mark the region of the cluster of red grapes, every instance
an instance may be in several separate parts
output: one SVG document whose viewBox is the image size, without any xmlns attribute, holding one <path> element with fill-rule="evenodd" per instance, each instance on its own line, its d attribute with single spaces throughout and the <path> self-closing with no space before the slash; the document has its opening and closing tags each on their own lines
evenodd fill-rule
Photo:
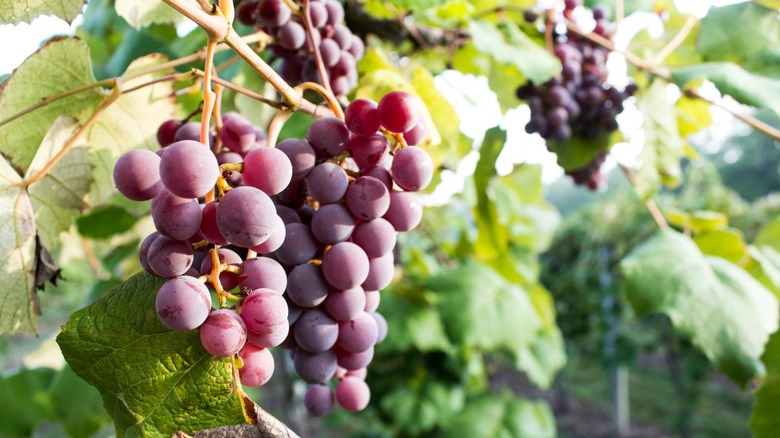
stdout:
<svg viewBox="0 0 780 438">
<path fill-rule="evenodd" d="M 562 63 L 562 74 L 541 85 L 529 82 L 520 86 L 516 93 L 518 98 L 526 101 L 531 109 L 531 118 L 526 127 L 527 133 L 537 133 L 548 141 L 548 148 L 554 151 L 554 142 L 565 142 L 574 137 L 589 140 L 595 140 L 618 129 L 616 116 L 623 111 L 623 102 L 636 91 L 635 85 L 631 84 L 621 91 L 606 83 L 607 73 L 606 65 L 608 50 L 573 32 L 563 33 L 554 31 L 554 54 Z M 605 178 L 598 172 L 604 156 L 600 156 L 584 167 L 570 172 L 577 184 L 583 184 L 592 189 L 598 188 Z M 608 39 L 612 33 L 612 25 L 609 20 L 607 7 L 597 6 L 591 10 L 596 24 L 593 32 Z M 565 0 L 564 5 L 564 17 L 570 18 L 574 9 L 580 6 L 580 0 Z M 530 13 L 525 15 L 526 20 L 537 21 L 538 14 Z M 550 27 L 556 24 L 547 22 Z"/>
<path fill-rule="evenodd" d="M 278 70 L 283 78 L 289 83 L 314 82 L 321 83 L 313 48 L 318 47 L 327 75 L 330 87 L 336 96 L 346 95 L 357 83 L 356 63 L 362 58 L 365 52 L 365 46 L 362 40 L 343 25 L 344 11 L 342 4 L 336 0 L 313 0 L 309 2 L 309 17 L 312 29 L 312 39 L 305 30 L 303 12 L 295 15 L 283 0 L 244 0 L 239 5 L 237 11 L 237 19 L 244 24 L 258 27 L 270 35 L 275 36 L 275 43 L 268 45 L 274 57 L 280 59 Z"/>
<path fill-rule="evenodd" d="M 132 150 L 120 158 L 114 168 L 115 186 L 129 200 L 151 200 L 151 215 L 157 230 L 142 242 L 138 257 L 147 273 L 170 279 L 157 291 L 156 308 L 160 320 L 172 330 L 199 330 L 203 347 L 216 358 L 237 355 L 244 361 L 238 373 L 242 384 L 257 387 L 269 381 L 275 366 L 269 348 L 279 346 L 291 350 L 296 373 L 310 385 L 303 403 L 313 415 L 325 415 L 335 402 L 348 411 L 362 410 L 369 403 L 370 391 L 364 380 L 374 345 L 386 338 L 387 324 L 377 311 L 380 291 L 391 282 L 395 272 L 394 253 L 397 233 L 415 228 L 422 218 L 422 206 L 415 192 L 430 184 L 434 167 L 428 153 L 416 146 L 426 134 L 416 99 L 402 90 L 386 94 L 378 104 L 368 99 L 357 99 L 346 108 L 344 121 L 334 117 L 319 118 L 310 126 L 306 139 L 288 139 L 268 148 L 265 133 L 237 113 L 224 114 L 222 127 L 210 140 L 212 145 L 220 143 L 228 150 L 215 154 L 200 141 L 200 123 L 165 122 L 158 131 L 160 151 Z M 212 309 L 211 287 L 220 295 L 220 309 Z M 335 396 L 327 382 L 336 381 Z M 204 201 L 216 191 L 216 199 Z M 225 298 L 237 302 L 231 308 Z"/>
</svg>

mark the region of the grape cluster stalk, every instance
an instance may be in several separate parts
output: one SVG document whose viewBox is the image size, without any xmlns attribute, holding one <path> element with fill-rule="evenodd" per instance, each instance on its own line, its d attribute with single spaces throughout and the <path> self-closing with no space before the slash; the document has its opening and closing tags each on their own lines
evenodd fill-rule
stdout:
<svg viewBox="0 0 780 438">
<path fill-rule="evenodd" d="M 606 83 L 607 73 L 606 65 L 608 50 L 573 32 L 560 32 L 554 27 L 552 31 L 554 55 L 560 60 L 562 67 L 560 75 L 542 84 L 535 84 L 530 81 L 520 86 L 516 92 L 518 98 L 527 102 L 531 110 L 531 118 L 525 128 L 527 133 L 537 133 L 547 141 L 548 149 L 555 152 L 556 145 L 573 139 L 596 140 L 610 134 L 619 128 L 615 117 L 623 111 L 623 102 L 635 93 L 636 87 L 633 83 L 620 90 Z M 604 183 L 604 175 L 599 171 L 606 154 L 600 153 L 589 163 L 581 168 L 568 171 L 576 184 L 585 185 L 594 191 Z M 590 11 L 595 24 L 593 32 L 605 38 L 611 38 L 614 24 L 609 21 L 609 9 L 604 6 L 596 6 Z M 582 7 L 579 0 L 565 0 L 562 20 L 571 20 L 576 9 Z M 533 23 L 540 19 L 540 13 L 528 9 L 524 15 L 526 21 Z M 555 21 L 545 18 L 545 26 L 555 26 Z"/>
<path fill-rule="evenodd" d="M 433 164 L 427 152 L 418 146 L 426 132 L 417 98 L 401 90 L 387 93 L 379 102 L 358 98 L 345 109 L 345 119 L 324 117 L 312 122 L 305 139 L 291 138 L 268 146 L 266 132 L 235 112 L 222 115 L 222 128 L 211 134 L 208 146 L 199 141 L 200 123 L 169 120 L 158 128 L 159 151 L 133 150 L 120 157 L 112 172 L 117 190 L 132 201 L 151 200 L 151 215 L 157 230 L 142 241 L 138 257 L 147 273 L 168 279 L 156 293 L 156 310 L 161 322 L 173 330 L 199 330 L 202 346 L 215 357 L 240 356 L 239 381 L 246 386 L 264 385 L 274 373 L 273 346 L 290 350 L 296 373 L 309 385 L 302 403 L 312 415 L 325 415 L 336 404 L 351 412 L 365 409 L 371 396 L 364 379 L 376 345 L 388 335 L 386 321 L 377 311 L 381 290 L 391 283 L 395 272 L 394 250 L 398 233 L 414 229 L 422 219 L 422 206 L 415 192 L 424 189 L 432 180 Z M 211 289 L 219 301 L 213 304 Z"/>
<path fill-rule="evenodd" d="M 274 42 L 268 46 L 274 58 L 279 60 L 278 71 L 284 80 L 292 85 L 304 82 L 313 82 L 322 84 L 314 51 L 318 49 L 324 66 L 328 84 L 336 96 L 344 96 L 357 85 L 357 73 L 356 64 L 365 55 L 365 46 L 362 40 L 343 24 L 345 12 L 341 3 L 336 0 L 311 0 L 308 5 L 308 18 L 302 8 L 294 13 L 283 0 L 243 0 L 237 7 L 237 19 L 243 24 L 256 27 L 275 37 Z M 305 19 L 308 19 L 312 28 L 311 37 L 306 31 Z"/>
</svg>

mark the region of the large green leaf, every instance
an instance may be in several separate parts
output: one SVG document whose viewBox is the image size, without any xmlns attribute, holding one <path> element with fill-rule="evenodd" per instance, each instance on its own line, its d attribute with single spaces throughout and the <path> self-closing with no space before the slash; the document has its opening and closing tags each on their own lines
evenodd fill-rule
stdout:
<svg viewBox="0 0 780 438">
<path fill-rule="evenodd" d="M 56 373 L 54 369 L 44 368 L 35 369 L 22 369 L 4 376 L 0 378 L 0 433 L 4 436 L 31 436 L 34 429 L 44 422 L 53 419 L 54 407 L 48 393 L 48 388 Z"/>
<path fill-rule="evenodd" d="M 94 83 L 90 67 L 89 50 L 84 42 L 75 38 L 60 38 L 51 40 L 24 62 L 0 87 L 0 121 L 39 102 L 44 98 Z M 29 166 L 38 148 L 55 119 L 62 115 L 70 115 L 82 123 L 90 117 L 104 97 L 99 89 L 93 88 L 53 102 L 0 127 L 0 150 L 18 168 L 24 173 Z"/>
<path fill-rule="evenodd" d="M 771 335 L 761 359 L 767 370 L 766 378 L 760 388 L 756 393 L 754 406 L 750 421 L 750 427 L 755 438 L 774 438 L 780 428 L 780 417 L 777 413 L 780 409 L 780 332 Z"/>
<path fill-rule="evenodd" d="M 469 31 L 474 45 L 479 51 L 490 55 L 497 61 L 503 64 L 516 66 L 526 78 L 536 84 L 542 84 L 560 73 L 560 63 L 558 59 L 537 44 L 525 34 L 513 22 L 505 22 L 500 27 L 488 21 L 476 20 L 469 23 Z"/>
<path fill-rule="evenodd" d="M 65 325 L 57 339 L 66 360 L 77 374 L 100 391 L 104 406 L 114 420 L 118 436 L 169 436 L 179 430 L 187 432 L 245 422 L 231 359 L 215 358 L 202 348 L 197 330 L 181 332 L 172 331 L 160 322 L 155 311 L 155 295 L 164 280 L 140 273 L 113 289 L 91 305 L 74 313 Z"/>
<path fill-rule="evenodd" d="M 394 334 L 376 347 L 381 351 L 400 352 L 416 349 L 421 352 L 436 351 L 449 351 L 453 348 L 446 335 L 441 313 L 425 301 L 418 298 L 416 301 L 402 294 L 402 284 L 396 288 L 382 293 L 382 312 L 386 317 L 388 325 L 388 332 Z M 413 293 L 418 293 L 419 289 L 415 284 Z"/>
<path fill-rule="evenodd" d="M 517 366 L 525 372 L 531 381 L 541 388 L 548 388 L 552 383 L 556 375 L 566 363 L 566 356 L 564 340 L 556 321 L 555 303 L 551 294 L 540 284 L 535 284 L 527 287 L 529 296 L 535 309 L 543 322 L 542 326 L 532 341 L 519 355 L 516 362 Z"/>
<path fill-rule="evenodd" d="M 723 259 L 704 256 L 689 238 L 670 230 L 663 230 L 638 247 L 621 262 L 625 291 L 632 306 L 639 315 L 657 312 L 667 313 L 678 330 L 686 335 L 725 373 L 738 383 L 743 384 L 764 371 L 759 359 L 768 338 L 778 327 L 778 302 L 771 292 L 743 270 Z"/>
<path fill-rule="evenodd" d="M 84 199 L 93 181 L 93 166 L 83 136 L 42 178 L 31 185 L 28 190 L 35 215 L 38 235 L 44 246 L 51 249 L 59 246 L 59 233 L 69 229 L 74 219 L 79 215 L 86 205 Z M 38 150 L 27 172 L 27 177 L 31 177 L 44 168 L 74 135 L 80 126 L 74 119 L 68 116 L 61 116 L 54 123 Z"/>
<path fill-rule="evenodd" d="M 54 2 L 43 0 L 0 0 L 0 24 L 17 24 L 23 22 L 30 23 L 36 18 L 42 15 L 54 15 L 70 23 L 79 15 L 86 0 L 62 0 Z"/>
<path fill-rule="evenodd" d="M 780 81 L 748 72 L 739 65 L 729 62 L 711 62 L 688 67 L 679 68 L 671 71 L 673 80 L 681 87 L 685 87 L 690 81 L 705 79 L 713 82 L 721 93 L 729 95 L 741 103 L 759 108 L 768 108 L 773 110 L 776 114 L 780 114 Z"/>
<path fill-rule="evenodd" d="M 5 159 L 0 157 L 0 216 L 0 266 L 2 266 L 2 281 L 0 281 L 0 333 L 8 332 L 33 331 L 35 327 L 34 322 L 37 316 L 34 278 L 36 254 L 35 224 L 33 208 L 27 191 L 16 184 L 21 183 L 21 178 Z"/>
<path fill-rule="evenodd" d="M 520 286 L 508 282 L 492 269 L 484 265 L 473 263 L 469 263 L 457 269 L 426 280 L 427 289 L 435 293 L 438 300 L 437 306 L 441 314 L 445 329 L 448 336 L 454 344 L 477 347 L 486 350 L 505 350 L 517 358 L 532 341 L 542 326 L 542 322 L 527 294 Z"/>
<path fill-rule="evenodd" d="M 705 61 L 725 61 L 739 63 L 762 50 L 780 45 L 780 23 L 777 19 L 777 10 L 773 10 L 753 2 L 746 2 L 711 9 L 701 22 L 701 27 L 697 40 L 697 46 Z"/>
<path fill-rule="evenodd" d="M 399 386 L 380 400 L 382 410 L 392 416 L 394 425 L 402 430 L 415 435 L 433 429 L 437 426 L 446 426 L 452 416 L 464 407 L 466 393 L 460 385 L 448 385 L 436 380 L 431 379 L 425 381 L 417 388 L 410 388 L 406 386 Z"/>
<path fill-rule="evenodd" d="M 685 154 L 685 144 L 679 133 L 675 109 L 669 101 L 667 94 L 667 84 L 662 81 L 656 80 L 638 99 L 637 105 L 644 117 L 643 130 L 645 141 L 640 157 L 641 166 L 637 174 L 637 190 L 642 198 L 648 198 L 657 192 L 663 184 L 669 186 L 676 186 L 681 180 L 680 160 Z"/>
</svg>

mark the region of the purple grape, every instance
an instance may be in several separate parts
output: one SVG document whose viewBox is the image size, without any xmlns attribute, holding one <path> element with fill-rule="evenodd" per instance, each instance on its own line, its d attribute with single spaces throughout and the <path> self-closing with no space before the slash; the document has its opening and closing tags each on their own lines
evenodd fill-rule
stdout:
<svg viewBox="0 0 780 438">
<path fill-rule="evenodd" d="M 318 417 L 323 416 L 330 412 L 334 404 L 334 396 L 332 391 L 327 385 L 319 384 L 313 384 L 308 387 L 303 399 L 304 406 L 309 414 Z"/>
<path fill-rule="evenodd" d="M 170 280 L 163 284 L 156 296 L 156 311 L 159 318 L 164 324 L 173 330 L 182 331 L 191 330 L 200 326 L 207 318 L 211 310 L 211 297 L 205 285 L 196 279 L 190 277 L 182 276 Z"/>
<path fill-rule="evenodd" d="M 373 258 L 380 257 L 391 252 L 395 246 L 397 237 L 397 233 L 393 227 L 388 221 L 382 218 L 378 218 L 373 220 L 361 223 L 356 226 L 352 235 L 352 242 L 361 247 L 369 258 Z"/>
<path fill-rule="evenodd" d="M 411 192 L 395 191 L 390 193 L 390 205 L 383 218 L 392 224 L 396 231 L 403 232 L 412 230 L 419 224 L 422 218 L 422 206 L 416 194 Z"/>
<path fill-rule="evenodd" d="M 295 304 L 304 308 L 314 307 L 322 303 L 326 298 L 328 294 L 328 285 L 320 267 L 312 264 L 302 264 L 295 267 L 290 273 L 288 277 L 288 284 L 286 292 L 287 297 Z"/>
<path fill-rule="evenodd" d="M 405 132 L 403 135 L 405 142 L 409 145 L 416 145 L 422 143 L 427 133 L 427 126 L 422 116 L 418 121 L 416 125 L 409 131 Z"/>
<path fill-rule="evenodd" d="M 328 162 L 324 162 L 314 167 L 305 180 L 306 187 L 309 195 L 322 204 L 328 204 L 338 202 L 344 195 L 349 184 L 347 176 L 344 170 L 336 164 Z"/>
<path fill-rule="evenodd" d="M 283 221 L 285 225 L 291 223 L 300 223 L 301 219 L 298 213 L 295 209 L 282 205 L 276 205 L 276 209 L 279 216 Z"/>
<path fill-rule="evenodd" d="M 433 172 L 433 163 L 431 157 L 424 149 L 414 146 L 408 146 L 397 152 L 392 163 L 391 171 L 396 184 L 407 191 L 416 191 L 425 189 L 432 180 Z"/>
<path fill-rule="evenodd" d="M 213 244 L 218 245 L 225 245 L 229 243 L 220 232 L 216 220 L 216 215 L 218 204 L 219 203 L 215 201 L 204 206 L 202 210 L 202 220 L 200 226 L 200 232 L 204 239 Z"/>
<path fill-rule="evenodd" d="M 362 284 L 367 278 L 369 271 L 369 260 L 365 253 L 360 247 L 353 243 L 349 242 L 342 242 L 334 245 L 323 255 L 322 262 L 322 271 L 328 283 L 335 288 L 344 290 L 353 288 Z"/>
<path fill-rule="evenodd" d="M 253 290 L 258 289 L 269 289 L 281 295 L 285 290 L 287 286 L 287 275 L 283 267 L 276 261 L 267 257 L 258 257 L 260 258 L 249 259 L 243 262 L 241 272 L 238 277 L 240 287 L 243 289 Z"/>
<path fill-rule="evenodd" d="M 269 380 L 273 374 L 275 367 L 273 357 L 268 349 L 264 348 L 260 348 L 248 342 L 238 354 L 242 360 L 243 364 L 239 371 L 239 377 L 242 385 L 251 387 L 262 386 Z"/>
<path fill-rule="evenodd" d="M 350 131 L 357 135 L 366 136 L 374 135 L 379 130 L 380 126 L 377 109 L 377 105 L 373 100 L 362 98 L 353 101 L 348 105 L 345 111 L 345 121 Z"/>
<path fill-rule="evenodd" d="M 178 128 L 174 137 L 174 141 L 176 142 L 184 140 L 187 140 L 199 142 L 200 140 L 201 123 L 197 122 L 188 122 L 183 124 Z"/>
<path fill-rule="evenodd" d="M 418 101 L 411 95 L 403 91 L 397 90 L 389 93 L 382 97 L 377 106 L 378 115 L 381 125 L 391 132 L 402 133 L 409 131 L 415 126 L 419 118 Z"/>
<path fill-rule="evenodd" d="M 369 259 L 369 273 L 366 279 L 362 285 L 365 290 L 380 290 L 385 288 L 391 283 L 395 273 L 394 258 L 394 254 L 390 252 L 381 257 Z"/>
<path fill-rule="evenodd" d="M 390 194 L 386 186 L 379 180 L 375 178 L 367 176 L 363 176 L 358 178 L 350 184 L 345 196 L 346 204 L 349 210 L 355 217 L 366 221 L 375 219 L 380 217 L 386 213 L 390 205 Z"/>
<path fill-rule="evenodd" d="M 148 251 L 151 245 L 161 235 L 157 230 L 146 237 L 142 242 L 139 249 L 139 260 L 144 270 L 148 273 L 152 275 L 158 275 L 150 268 L 148 261 Z"/>
<path fill-rule="evenodd" d="M 336 345 L 333 349 L 336 355 L 338 365 L 348 370 L 355 370 L 366 367 L 370 363 L 373 358 L 374 348 L 372 347 L 362 352 L 356 353 L 347 352 L 347 351 L 340 348 Z"/>
<path fill-rule="evenodd" d="M 148 150 L 140 149 L 136 149 L 128 152 L 121 156 L 113 168 L 113 180 L 118 191 L 127 198 L 136 201 L 145 201 L 153 198 L 159 194 L 164 187 L 160 177 L 159 169 L 160 157 L 155 153 Z"/>
<path fill-rule="evenodd" d="M 370 176 L 378 179 L 387 187 L 388 191 L 392 190 L 393 186 L 393 180 L 389 170 L 383 167 L 371 167 L 362 171 L 362 176 Z"/>
<path fill-rule="evenodd" d="M 254 26 L 259 18 L 258 11 L 258 3 L 254 1 L 250 0 L 242 0 L 236 8 L 236 17 L 240 23 L 249 26 Z"/>
<path fill-rule="evenodd" d="M 333 32 L 332 39 L 337 42 L 337 43 L 342 50 L 348 50 L 352 43 L 352 32 L 345 26 L 341 24 L 335 24 L 333 27 Z"/>
<path fill-rule="evenodd" d="M 195 198 L 204 196 L 213 189 L 219 174 L 218 164 L 215 156 L 203 143 L 187 140 L 183 140 L 174 143 L 166 148 L 166 152 L 160 160 L 160 177 L 164 185 L 172 194 L 184 198 Z"/>
<path fill-rule="evenodd" d="M 289 334 L 290 328 L 289 324 L 281 324 L 274 332 L 267 334 L 260 334 L 249 331 L 247 333 L 247 342 L 250 342 L 258 347 L 266 348 L 270 348 L 278 346 L 286 339 Z"/>
<path fill-rule="evenodd" d="M 356 61 L 362 59 L 365 54 L 365 45 L 361 38 L 356 35 L 352 35 L 352 41 L 350 45 L 348 50 L 353 56 Z"/>
<path fill-rule="evenodd" d="M 186 240 L 196 234 L 199 230 L 202 219 L 201 209 L 196 199 L 190 199 L 177 197 L 166 190 L 162 190 L 152 201 L 151 210 L 153 221 L 158 231 L 167 237 L 177 240 Z"/>
<path fill-rule="evenodd" d="M 382 166 L 388 160 L 390 148 L 386 137 L 381 134 L 375 134 L 368 136 L 357 136 L 353 137 L 349 144 L 349 148 L 356 163 L 361 169 Z"/>
<path fill-rule="evenodd" d="M 182 122 L 175 119 L 170 119 L 159 126 L 157 133 L 157 139 L 160 146 L 164 148 L 175 141 L 174 139 L 177 131 L 180 126 L 181 128 Z"/>
<path fill-rule="evenodd" d="M 335 344 L 339 334 L 339 324 L 325 312 L 316 307 L 303 312 L 294 325 L 294 333 L 295 339 L 301 349 L 310 353 L 320 353 L 328 350 Z"/>
<path fill-rule="evenodd" d="M 324 117 L 315 121 L 309 128 L 307 134 L 307 141 L 313 148 L 318 156 L 327 158 L 336 156 L 346 152 L 348 143 L 351 137 L 350 132 L 345 123 L 339 119 L 334 117 Z"/>
<path fill-rule="evenodd" d="M 324 3 L 314 2 L 310 2 L 309 6 L 309 10 L 311 22 L 314 28 L 320 28 L 324 26 L 328 21 L 328 11 Z"/>
<path fill-rule="evenodd" d="M 249 248 L 260 254 L 268 254 L 273 252 L 280 248 L 286 237 L 286 227 L 284 221 L 279 216 L 275 216 L 274 221 L 274 227 L 270 237 L 260 245 Z"/>
<path fill-rule="evenodd" d="M 293 173 L 293 168 L 289 158 L 284 152 L 274 148 L 262 147 L 250 151 L 244 158 L 244 169 L 242 175 L 244 185 L 252 186 L 261 190 L 268 195 L 273 195 L 277 194 L 286 188 L 291 181 Z"/>
<path fill-rule="evenodd" d="M 359 353 L 367 350 L 376 343 L 378 335 L 378 329 L 376 320 L 369 314 L 365 312 L 361 312 L 352 320 L 340 323 L 338 330 L 338 337 L 337 342 L 340 348 L 352 353 Z"/>
<path fill-rule="evenodd" d="M 288 158 L 293 168 L 291 181 L 301 181 L 309 174 L 316 164 L 316 158 L 314 149 L 305 140 L 297 139 L 287 139 L 282 141 L 277 145 L 277 149 L 283 152 Z"/>
<path fill-rule="evenodd" d="M 337 364 L 336 354 L 330 350 L 319 353 L 310 353 L 298 348 L 295 352 L 293 360 L 296 373 L 305 381 L 309 383 L 324 383 L 331 379 L 335 373 Z"/>
<path fill-rule="evenodd" d="M 318 243 L 314 237 L 309 226 L 301 223 L 294 223 L 286 225 L 286 237 L 284 243 L 274 252 L 279 261 L 289 266 L 293 266 L 305 263 L 314 258 L 320 248 Z"/>
<path fill-rule="evenodd" d="M 339 59 L 330 69 L 330 74 L 333 76 L 347 76 L 352 72 L 356 70 L 356 61 L 354 56 L 350 53 L 342 49 Z"/>
<path fill-rule="evenodd" d="M 325 0 L 324 5 L 327 10 L 327 24 L 334 26 L 342 22 L 344 18 L 345 14 L 344 9 L 340 2 L 336 0 Z"/>
<path fill-rule="evenodd" d="M 378 344 L 382 342 L 386 338 L 388 330 L 387 323 L 385 319 L 380 313 L 376 312 L 371 312 L 370 314 L 375 320 L 377 324 L 378 330 L 378 335 L 376 343 Z"/>
<path fill-rule="evenodd" d="M 228 191 L 219 202 L 216 216 L 219 229 L 223 236 L 232 244 L 247 248 L 256 246 L 267 240 L 273 231 L 276 213 L 273 201 L 262 191 L 250 186 L 241 186 Z"/>
<path fill-rule="evenodd" d="M 365 306 L 364 311 L 371 313 L 376 311 L 379 305 L 381 299 L 379 291 L 365 291 L 365 299 L 366 303 Z"/>
<path fill-rule="evenodd" d="M 324 302 L 325 308 L 330 316 L 339 321 L 349 321 L 355 319 L 360 313 L 364 311 L 366 304 L 366 294 L 360 286 L 346 290 L 330 289 Z"/>
<path fill-rule="evenodd" d="M 288 312 L 286 303 L 283 297 L 274 290 L 266 289 L 256 289 L 251 292 L 244 301 L 241 311 L 241 316 L 246 325 L 247 329 L 259 334 L 270 334 L 279 329 L 280 325 L 287 324 L 287 316 Z"/>
<path fill-rule="evenodd" d="M 341 55 L 341 50 L 337 43 L 331 39 L 326 38 L 321 40 L 319 47 L 320 52 L 322 60 L 324 65 L 329 68 L 334 66 L 339 60 Z"/>
<path fill-rule="evenodd" d="M 370 391 L 367 384 L 359 378 L 350 376 L 345 378 L 338 383 L 335 397 L 338 404 L 347 411 L 356 412 L 361 411 L 366 408 L 370 400 Z"/>
<path fill-rule="evenodd" d="M 278 44 L 287 49 L 292 50 L 297 50 L 301 48 L 306 41 L 306 34 L 304 28 L 298 23 L 293 21 L 289 21 L 277 29 L 276 36 Z"/>
<path fill-rule="evenodd" d="M 170 278 L 177 277 L 185 274 L 192 265 L 193 257 L 193 251 L 191 245 L 186 241 L 170 239 L 164 236 L 158 236 L 151 244 L 148 249 L 147 256 L 147 261 L 150 268 L 155 274 L 161 277 Z"/>
<path fill-rule="evenodd" d="M 225 146 L 232 151 L 239 153 L 244 153 L 250 150 L 254 144 L 258 139 L 255 131 L 255 127 L 245 118 L 237 113 L 230 112 L 223 115 L 223 125 L 219 132 L 219 136 Z"/>
<path fill-rule="evenodd" d="M 247 336 L 247 329 L 241 317 L 234 311 L 230 309 L 219 309 L 211 312 L 201 326 L 200 331 L 200 337 L 203 347 L 211 354 L 216 357 L 228 357 L 237 354 L 242 348 L 246 342 Z"/>
<path fill-rule="evenodd" d="M 263 24 L 272 27 L 278 27 L 289 21 L 291 14 L 291 10 L 286 6 L 282 0 L 261 0 L 259 4 L 259 17 Z"/>
<path fill-rule="evenodd" d="M 316 239 L 325 244 L 333 244 L 347 240 L 351 235 L 355 227 L 355 222 L 349 210 L 341 204 L 328 204 L 322 206 L 314 213 L 311 223 L 311 230 Z"/>
</svg>

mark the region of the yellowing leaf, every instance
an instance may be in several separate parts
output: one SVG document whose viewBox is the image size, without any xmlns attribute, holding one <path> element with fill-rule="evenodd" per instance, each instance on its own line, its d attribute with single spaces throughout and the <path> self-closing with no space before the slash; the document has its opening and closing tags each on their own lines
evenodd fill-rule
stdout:
<svg viewBox="0 0 780 438">
<path fill-rule="evenodd" d="M 55 2 L 43 0 L 0 0 L 0 24 L 17 24 L 22 22 L 29 23 L 41 15 L 54 15 L 70 23 L 79 15 L 86 0 L 60 0 Z"/>
</svg>

